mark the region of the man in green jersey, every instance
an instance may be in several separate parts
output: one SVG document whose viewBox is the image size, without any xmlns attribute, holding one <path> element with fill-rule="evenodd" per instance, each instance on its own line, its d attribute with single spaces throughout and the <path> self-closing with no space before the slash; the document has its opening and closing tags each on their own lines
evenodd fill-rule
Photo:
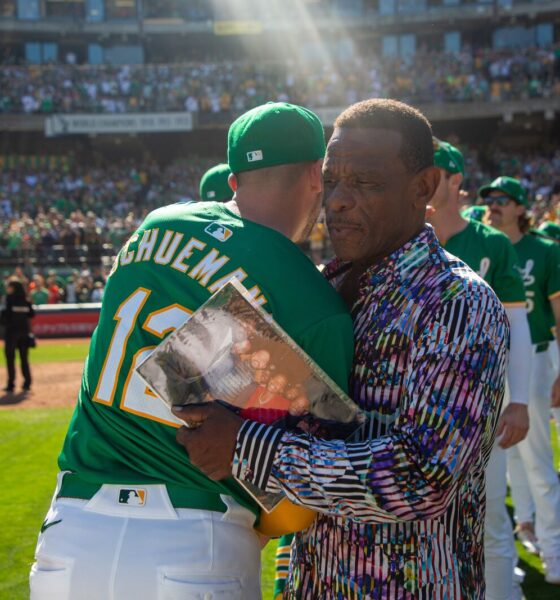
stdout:
<svg viewBox="0 0 560 600">
<path fill-rule="evenodd" d="M 222 163 L 208 169 L 201 178 L 199 186 L 199 193 L 201 201 L 211 201 L 224 202 L 233 198 L 233 191 L 229 185 L 228 180 L 231 171 L 228 164 Z"/>
<path fill-rule="evenodd" d="M 473 205 L 463 209 L 460 214 L 464 218 L 476 221 L 483 222 L 486 211 L 486 207 L 477 205 Z"/>
<path fill-rule="evenodd" d="M 537 228 L 537 234 L 543 236 L 547 239 L 560 243 L 560 224 L 554 221 L 546 220 Z M 553 367 L 556 369 L 560 368 L 559 362 L 560 358 L 560 354 L 558 345 L 552 343 L 550 348 L 552 356 Z M 560 407 L 556 408 L 553 408 L 552 412 L 555 420 L 559 438 L 560 440 Z M 557 339 L 560 334 L 553 321 L 550 326 L 553 331 L 553 334 Z"/>
<path fill-rule="evenodd" d="M 533 348 L 529 411 L 531 426 L 527 438 L 508 455 L 508 465 L 517 521 L 522 526 L 532 521 L 531 506 L 531 496 L 535 509 L 536 531 L 545 568 L 545 578 L 549 583 L 560 584 L 560 485 L 553 464 L 549 425 L 551 407 L 560 407 L 560 378 L 552 363 L 551 344 L 555 343 L 550 326 L 554 320 L 558 331 L 560 320 L 560 250 L 555 243 L 529 233 L 530 220 L 527 214 L 529 199 L 519 181 L 510 177 L 502 176 L 482 188 L 479 193 L 489 207 L 489 222 L 508 236 L 516 251 L 526 292 L 529 323 Z"/>
<path fill-rule="evenodd" d="M 260 546 L 253 527 L 259 513 L 257 505 L 232 478 L 214 482 L 193 466 L 174 436 L 181 423 L 145 386 L 133 370 L 163 339 L 233 276 L 248 288 L 256 303 L 272 314 L 275 321 L 345 390 L 353 354 L 352 321 L 342 300 L 295 244 L 307 236 L 320 210 L 322 191 L 321 165 L 325 150 L 324 131 L 317 117 L 305 108 L 285 103 L 272 103 L 250 110 L 231 126 L 229 137 L 229 160 L 237 175 L 232 181 L 238 200 L 225 204 L 213 202 L 176 204 L 153 211 L 120 251 L 108 280 L 98 326 L 93 336 L 76 407 L 59 460 L 61 470 L 53 502 L 40 533 L 30 578 L 32 599 L 60 598 L 142 600 L 169 598 L 260 598 Z"/>
<path fill-rule="evenodd" d="M 537 232 L 541 235 L 556 242 L 560 242 L 560 224 L 552 221 L 545 221 L 538 227 Z"/>
<path fill-rule="evenodd" d="M 517 443 L 526 436 L 529 424 L 527 406 L 529 394 L 528 383 L 530 372 L 526 359 L 530 349 L 530 340 L 523 283 L 516 268 L 516 258 L 514 248 L 505 235 L 482 223 L 464 218 L 460 212 L 460 189 L 464 173 L 464 163 L 462 153 L 450 143 L 434 139 L 434 163 L 441 171 L 440 183 L 430 203 L 433 211 L 428 217 L 446 251 L 460 258 L 489 283 L 504 306 L 511 326 L 511 341 L 508 368 L 509 402 L 502 412 L 497 432 L 497 439 L 486 470 L 486 489 L 487 503 L 485 525 L 485 559 L 486 593 L 488 600 L 508 600 L 520 595 L 519 585 L 514 579 L 515 550 L 511 524 L 505 505 L 505 499 L 507 491 L 505 449 Z"/>
</svg>

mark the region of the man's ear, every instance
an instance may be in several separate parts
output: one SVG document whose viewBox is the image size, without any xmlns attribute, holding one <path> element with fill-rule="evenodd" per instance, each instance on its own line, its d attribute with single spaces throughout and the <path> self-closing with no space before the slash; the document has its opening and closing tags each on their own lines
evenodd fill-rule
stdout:
<svg viewBox="0 0 560 600">
<path fill-rule="evenodd" d="M 234 173 L 230 173 L 228 177 L 228 184 L 231 189 L 234 193 L 237 191 L 238 187 L 238 181 L 236 176 Z"/>
<path fill-rule="evenodd" d="M 312 162 L 308 171 L 309 175 L 309 181 L 313 191 L 320 194 L 323 190 L 323 180 L 322 171 L 323 159 Z"/>
<path fill-rule="evenodd" d="M 442 175 L 440 169 L 434 166 L 428 167 L 416 174 L 414 181 L 415 188 L 414 201 L 414 205 L 420 210 L 424 211 L 426 206 L 434 195 L 438 187 Z"/>
<path fill-rule="evenodd" d="M 460 173 L 455 173 L 450 176 L 449 181 L 451 187 L 457 190 L 459 189 L 463 180 L 463 175 Z"/>
</svg>

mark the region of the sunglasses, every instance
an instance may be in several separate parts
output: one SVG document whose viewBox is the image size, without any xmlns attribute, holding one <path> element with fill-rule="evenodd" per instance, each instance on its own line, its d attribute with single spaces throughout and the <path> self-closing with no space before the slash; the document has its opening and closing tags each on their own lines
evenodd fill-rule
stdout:
<svg viewBox="0 0 560 600">
<path fill-rule="evenodd" d="M 497 204 L 499 206 L 506 206 L 511 200 L 510 196 L 504 195 L 498 196 L 488 196 L 483 199 L 485 205 L 489 206 L 493 204 Z"/>
</svg>

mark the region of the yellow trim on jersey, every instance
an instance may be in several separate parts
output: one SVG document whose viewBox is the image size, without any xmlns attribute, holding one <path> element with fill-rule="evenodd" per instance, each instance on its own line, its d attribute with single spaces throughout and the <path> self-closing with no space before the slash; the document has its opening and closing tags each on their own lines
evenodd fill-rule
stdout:
<svg viewBox="0 0 560 600">
<path fill-rule="evenodd" d="M 92 400 L 107 405 L 111 405 L 113 401 L 118 381 L 118 377 L 124 358 L 127 342 L 134 328 L 135 323 L 140 313 L 152 291 L 142 287 L 138 287 L 135 291 L 130 294 L 119 306 L 113 318 L 117 323 L 114 329 L 108 348 Z M 124 338 L 120 347 L 120 353 L 109 398 L 106 400 L 98 396 L 103 380 L 109 359 L 112 352 L 114 342 L 122 322 L 123 317 L 119 316 L 120 312 L 123 308 L 136 294 L 144 294 L 132 317 L 129 329 Z"/>
<path fill-rule="evenodd" d="M 510 302 L 512 303 L 506 302 L 502 303 L 505 308 L 526 308 L 527 304 L 526 302 Z"/>
<path fill-rule="evenodd" d="M 183 312 L 187 315 L 192 315 L 194 311 L 187 309 L 178 303 L 174 303 L 170 305 L 158 310 L 154 311 L 148 315 L 145 322 L 141 328 L 161 339 L 168 333 L 172 331 L 178 326 L 172 325 L 160 331 L 158 331 L 150 327 L 151 320 L 157 316 L 168 311 L 175 309 Z M 187 319 L 185 317 L 185 322 Z"/>
<path fill-rule="evenodd" d="M 156 346 L 146 346 L 138 350 L 134 355 L 132 360 L 130 369 L 125 382 L 121 396 L 120 404 L 119 408 L 124 411 L 154 421 L 179 429 L 181 425 L 177 423 L 157 417 L 149 413 L 141 411 L 131 408 L 125 404 L 126 397 L 130 380 L 134 373 L 137 359 L 139 355 L 147 350 L 152 350 L 156 348 Z M 156 395 L 154 401 L 160 402 Z"/>
<path fill-rule="evenodd" d="M 559 297 L 560 297 L 560 290 L 556 292 L 549 296 L 548 297 L 549 300 L 553 300 Z"/>
</svg>

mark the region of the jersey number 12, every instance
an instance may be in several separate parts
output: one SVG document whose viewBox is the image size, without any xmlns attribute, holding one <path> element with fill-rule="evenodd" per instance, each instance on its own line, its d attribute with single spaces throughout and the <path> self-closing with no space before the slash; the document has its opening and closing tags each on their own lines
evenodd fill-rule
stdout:
<svg viewBox="0 0 560 600">
<path fill-rule="evenodd" d="M 97 402 L 108 405 L 112 405 L 130 335 L 137 324 L 139 315 L 152 291 L 140 286 L 122 302 L 116 312 L 114 319 L 117 321 L 93 398 Z M 156 345 L 142 347 L 135 352 L 126 378 L 121 396 L 120 408 L 131 413 L 172 426 L 180 426 L 184 424 L 174 416 L 163 402 L 161 402 L 136 373 L 135 368 L 153 351 Z M 191 311 L 175 303 L 150 313 L 143 322 L 141 328 L 160 339 L 183 323 L 192 315 Z"/>
</svg>

